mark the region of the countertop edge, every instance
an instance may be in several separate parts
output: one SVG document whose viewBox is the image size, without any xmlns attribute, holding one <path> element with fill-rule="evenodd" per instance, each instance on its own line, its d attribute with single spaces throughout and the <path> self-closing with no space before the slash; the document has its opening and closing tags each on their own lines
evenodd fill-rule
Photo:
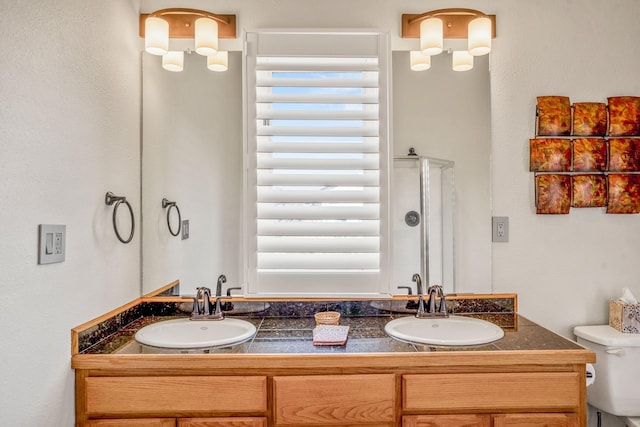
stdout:
<svg viewBox="0 0 640 427">
<path fill-rule="evenodd" d="M 412 353 L 364 353 L 320 355 L 316 354 L 181 354 L 155 354 L 151 355 L 129 354 L 77 354 L 72 356 L 71 367 L 78 370 L 137 370 L 172 369 L 177 370 L 220 369 L 226 370 L 237 369 L 260 369 L 267 366 L 271 369 L 282 369 L 331 368 L 354 369 L 362 368 L 373 369 L 419 368 L 425 367 L 491 366 L 533 365 L 561 365 L 595 363 L 596 354 L 586 349 L 579 350 L 533 350 L 450 352 Z"/>
</svg>

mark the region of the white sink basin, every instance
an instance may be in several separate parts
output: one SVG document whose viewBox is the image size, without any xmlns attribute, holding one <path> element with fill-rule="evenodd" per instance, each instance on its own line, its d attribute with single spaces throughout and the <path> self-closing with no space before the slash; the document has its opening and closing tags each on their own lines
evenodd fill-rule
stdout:
<svg viewBox="0 0 640 427">
<path fill-rule="evenodd" d="M 395 319 L 385 324 L 385 332 L 393 338 L 405 342 L 446 346 L 477 345 L 491 342 L 503 338 L 504 332 L 500 327 L 490 322 L 474 318 L 458 316 L 451 316 L 447 318 L 418 318 L 412 316 Z"/>
<path fill-rule="evenodd" d="M 192 320 L 185 318 L 154 323 L 142 328 L 135 334 L 135 338 L 139 343 L 156 347 L 188 349 L 195 348 L 227 346 L 239 344 L 252 338 L 256 332 L 256 327 L 248 321 L 232 318 L 226 318 L 220 321 Z"/>
</svg>

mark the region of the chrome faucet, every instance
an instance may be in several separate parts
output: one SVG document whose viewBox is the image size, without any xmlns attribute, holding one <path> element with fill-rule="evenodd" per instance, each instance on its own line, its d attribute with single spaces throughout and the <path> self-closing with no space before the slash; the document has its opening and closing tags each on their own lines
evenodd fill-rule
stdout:
<svg viewBox="0 0 640 427">
<path fill-rule="evenodd" d="M 201 320 L 206 319 L 210 315 L 211 309 L 210 300 L 211 292 L 209 288 L 203 287 L 198 287 L 196 295 L 194 298 L 193 311 L 191 317 L 192 320 Z"/>
<path fill-rule="evenodd" d="M 226 277 L 223 275 L 219 275 L 217 283 L 215 296 L 216 298 L 215 303 L 212 307 L 210 299 L 211 297 L 211 290 L 206 287 L 198 287 L 196 295 L 194 299 L 193 311 L 191 316 L 191 320 L 224 320 L 224 315 L 222 311 L 221 304 L 222 284 L 226 282 Z M 202 304 L 200 304 L 200 300 L 202 300 Z"/>
<path fill-rule="evenodd" d="M 429 299 L 428 298 L 427 310 L 430 316 L 444 317 L 448 317 L 446 306 L 446 297 L 444 291 L 440 285 L 433 285 L 428 288 L 427 292 Z M 439 298 L 439 306 L 436 310 L 436 298 Z"/>
<path fill-rule="evenodd" d="M 416 318 L 448 317 L 446 309 L 446 298 L 443 290 L 440 285 L 433 285 L 427 288 L 428 301 L 425 303 L 423 295 L 423 291 L 422 280 L 419 274 L 414 274 L 412 280 L 416 283 L 418 298 L 418 308 L 416 314 Z M 440 298 L 438 309 L 436 309 L 436 298 Z"/>
</svg>

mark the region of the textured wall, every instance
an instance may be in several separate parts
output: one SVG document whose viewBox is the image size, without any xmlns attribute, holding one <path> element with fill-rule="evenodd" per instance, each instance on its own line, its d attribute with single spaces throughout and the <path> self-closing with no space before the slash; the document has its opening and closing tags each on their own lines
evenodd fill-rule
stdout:
<svg viewBox="0 0 640 427">
<path fill-rule="evenodd" d="M 139 64 L 137 28 L 138 3 L 122 0 L 49 2 L 41 0 L 24 3 L 1 2 L 0 110 L 0 194 L 3 237 L 0 241 L 0 321 L 2 336 L 0 391 L 3 397 L 3 423 L 16 426 L 73 425 L 73 379 L 69 364 L 69 329 L 138 295 L 139 235 L 128 247 L 117 243 L 109 227 L 110 217 L 101 200 L 107 190 L 125 193 L 139 206 Z M 220 0 L 143 0 L 143 11 L 182 6 L 239 13 L 240 27 L 280 26 L 381 26 L 398 35 L 400 13 L 447 7 L 471 7 L 498 14 L 498 34 L 491 57 L 492 133 L 492 203 L 494 215 L 510 216 L 510 243 L 493 244 L 492 271 L 494 292 L 518 292 L 520 313 L 568 337 L 574 325 L 606 322 L 606 301 L 627 285 L 640 295 L 638 252 L 640 219 L 637 215 L 610 216 L 597 209 L 572 210 L 569 216 L 539 216 L 533 212 L 533 175 L 528 170 L 528 140 L 534 133 L 535 96 L 542 95 L 565 95 L 576 101 L 602 101 L 609 95 L 640 95 L 638 71 L 637 41 L 640 37 L 640 3 L 635 0 L 540 0 L 533 2 L 506 0 L 423 1 L 359 0 L 342 1 L 280 0 L 241 0 L 231 3 Z M 36 266 L 36 228 L 39 223 L 67 223 L 67 262 L 48 266 Z M 394 49 L 409 48 L 416 42 L 393 38 Z M 91 50 L 99 44 L 101 53 Z"/>
<path fill-rule="evenodd" d="M 0 110 L 0 221 L 2 232 L 0 243 L 0 339 L 0 390 L 3 426 L 72 426 L 74 422 L 73 372 L 70 368 L 70 329 L 139 296 L 139 234 L 129 246 L 117 242 L 111 227 L 111 209 L 104 205 L 104 194 L 109 190 L 126 195 L 132 202 L 137 216 L 140 212 L 139 193 L 139 57 L 137 30 L 137 3 L 126 0 L 73 0 L 58 2 L 40 0 L 28 2 L 2 2 L 0 14 L 1 47 Z M 37 226 L 41 223 L 66 224 L 67 236 L 66 261 L 58 264 L 37 265 Z"/>
</svg>

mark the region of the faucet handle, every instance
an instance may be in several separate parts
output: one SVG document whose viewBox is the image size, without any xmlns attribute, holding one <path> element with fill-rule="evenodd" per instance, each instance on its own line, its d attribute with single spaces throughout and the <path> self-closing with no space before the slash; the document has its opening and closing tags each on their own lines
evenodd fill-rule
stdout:
<svg viewBox="0 0 640 427">
<path fill-rule="evenodd" d="M 242 290 L 242 287 L 230 287 L 226 289 L 228 290 L 227 291 L 226 296 L 228 297 L 232 297 L 231 292 L 233 290 Z"/>
<path fill-rule="evenodd" d="M 439 310 L 439 311 L 443 316 L 447 317 L 448 315 L 446 307 L 446 299 L 444 293 L 443 293 L 440 299 Z"/>
<path fill-rule="evenodd" d="M 409 286 L 397 286 L 397 289 L 406 289 L 408 293 L 407 294 L 408 296 L 412 296 L 412 288 Z"/>
<path fill-rule="evenodd" d="M 195 296 L 192 298 L 194 299 L 193 303 L 193 307 L 192 316 L 197 316 L 201 314 L 201 310 L 199 301 L 202 297 L 202 292 L 201 288 L 197 288 L 197 292 Z"/>
</svg>

